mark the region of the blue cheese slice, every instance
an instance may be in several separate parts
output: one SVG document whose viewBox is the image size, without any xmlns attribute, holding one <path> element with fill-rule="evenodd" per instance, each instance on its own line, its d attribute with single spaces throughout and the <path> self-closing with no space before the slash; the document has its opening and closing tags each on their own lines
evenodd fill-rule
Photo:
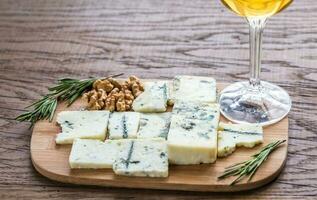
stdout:
<svg viewBox="0 0 317 200">
<path fill-rule="evenodd" d="M 108 131 L 109 133 L 109 139 L 122 139 L 133 138 L 137 138 L 137 132 L 139 127 L 140 113 L 134 112 L 113 112 L 115 113 L 111 113 L 109 121 Z"/>
<path fill-rule="evenodd" d="M 138 132 L 137 138 L 162 138 L 166 139 L 169 130 L 171 115 L 170 111 L 165 113 L 143 113 L 141 114 L 139 131 Z"/>
<path fill-rule="evenodd" d="M 62 132 L 57 135 L 56 140 L 56 144 L 72 144 L 74 139 L 78 138 L 87 139 L 91 139 L 104 140 L 106 135 L 109 116 L 109 111 L 64 111 L 57 114 L 57 123 L 62 127 Z"/>
<path fill-rule="evenodd" d="M 263 141 L 263 131 L 262 127 L 258 125 L 254 125 L 250 124 L 251 125 L 241 124 L 226 124 L 221 122 L 219 125 L 218 138 L 218 157 L 225 157 L 231 154 L 235 151 L 236 147 L 243 146 L 249 148 L 251 148 L 258 144 L 262 143 Z"/>
<path fill-rule="evenodd" d="M 207 120 L 211 120 L 216 119 L 217 121 L 217 118 L 213 117 L 219 115 L 219 106 L 218 104 L 206 103 L 202 102 L 184 101 L 177 101 L 174 105 L 174 106 L 172 111 L 173 115 L 181 115 L 189 119 Z"/>
<path fill-rule="evenodd" d="M 151 177 L 168 177 L 168 160 L 167 145 L 165 140 L 161 139 L 153 139 L 149 140 L 143 139 L 145 140 L 126 140 L 119 150 L 117 156 L 113 165 L 113 169 L 116 175 Z"/>
<path fill-rule="evenodd" d="M 212 78 L 208 77 L 194 76 L 175 76 L 173 82 L 173 89 L 171 95 L 171 100 L 174 102 L 178 100 L 187 101 L 192 101 L 205 102 L 212 103 L 216 102 L 216 80 Z"/>
<path fill-rule="evenodd" d="M 169 98 L 169 83 L 166 81 L 159 81 L 155 82 L 146 82 L 144 83 L 145 91 L 138 96 L 134 101 L 132 107 L 134 111 L 146 113 L 152 112 L 165 112 L 167 108 L 167 102 Z"/>
<path fill-rule="evenodd" d="M 112 168 L 116 155 L 121 144 L 121 140 L 107 140 L 104 142 L 98 140 L 84 139 L 75 139 L 74 144 L 73 142 L 72 148 L 69 159 L 69 163 L 71 168 L 90 168 L 94 169 L 101 168 Z"/>
<path fill-rule="evenodd" d="M 181 112 L 173 113 L 170 128 L 168 135 L 168 143 L 169 161 L 171 164 L 188 165 L 193 164 L 208 163 L 212 163 L 216 161 L 217 155 L 217 128 L 219 120 L 219 106 L 217 105 L 210 104 L 208 109 L 204 111 L 200 110 L 196 110 L 196 107 L 188 107 L 186 112 Z M 206 112 L 202 117 L 199 113 L 203 113 Z M 198 106 L 202 104 L 197 103 Z"/>
</svg>

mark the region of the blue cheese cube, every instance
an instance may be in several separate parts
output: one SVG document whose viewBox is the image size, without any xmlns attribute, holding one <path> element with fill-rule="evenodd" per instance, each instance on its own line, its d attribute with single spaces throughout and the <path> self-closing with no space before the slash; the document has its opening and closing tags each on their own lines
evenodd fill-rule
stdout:
<svg viewBox="0 0 317 200">
<path fill-rule="evenodd" d="M 219 125 L 218 138 L 218 157 L 225 157 L 229 155 L 235 151 L 236 147 L 237 146 L 241 146 L 249 148 L 255 147 L 254 146 L 263 142 L 263 129 L 261 126 L 252 124 L 226 124 L 221 122 Z"/>
<path fill-rule="evenodd" d="M 122 139 L 133 138 L 137 138 L 137 134 L 139 126 L 140 114 L 141 113 L 133 112 L 113 112 L 115 113 L 111 113 L 109 121 L 108 131 L 109 133 L 109 139 Z"/>
<path fill-rule="evenodd" d="M 178 101 L 176 100 L 190 101 L 194 101 L 212 103 L 216 102 L 216 80 L 212 78 L 208 77 L 192 76 L 176 76 L 173 81 L 173 89 L 171 94 L 171 98 L 173 102 Z"/>
<path fill-rule="evenodd" d="M 95 169 L 100 168 L 112 168 L 116 155 L 121 144 L 121 140 L 108 140 L 104 142 L 98 140 L 84 139 L 75 139 L 74 144 L 73 142 L 72 148 L 69 159 L 69 163 L 71 168 L 91 168 Z"/>
<path fill-rule="evenodd" d="M 168 160 L 167 145 L 165 140 L 161 139 L 152 139 L 150 140 L 126 140 L 120 148 L 114 163 L 113 168 L 115 174 L 120 175 L 130 176 L 155 177 L 168 177 Z"/>
<path fill-rule="evenodd" d="M 169 161 L 171 164 L 188 165 L 193 164 L 208 163 L 212 163 L 216 161 L 217 155 L 217 130 L 219 119 L 219 105 L 209 104 L 209 107 L 203 108 L 206 110 L 199 109 L 199 105 L 203 105 L 200 103 L 192 103 L 189 107 L 185 107 L 180 110 L 184 110 L 180 112 L 173 110 L 173 113 L 170 128 L 168 135 L 168 143 Z"/>
<path fill-rule="evenodd" d="M 104 140 L 106 135 L 109 116 L 109 111 L 64 111 L 57 114 L 57 123 L 59 123 L 63 131 L 57 135 L 56 140 L 56 144 L 72 144 L 74 139 L 78 138 L 87 139 L 91 139 Z"/>
<path fill-rule="evenodd" d="M 169 130 L 171 115 L 170 111 L 165 113 L 143 113 L 141 114 L 139 131 L 138 132 L 137 138 L 162 138 L 166 139 Z"/>
<path fill-rule="evenodd" d="M 169 83 L 166 81 L 159 81 L 155 82 L 146 82 L 144 83 L 145 91 L 138 96 L 134 101 L 132 107 L 134 111 L 146 113 L 152 112 L 165 112 L 167 108 L 167 102 L 169 98 Z"/>
</svg>

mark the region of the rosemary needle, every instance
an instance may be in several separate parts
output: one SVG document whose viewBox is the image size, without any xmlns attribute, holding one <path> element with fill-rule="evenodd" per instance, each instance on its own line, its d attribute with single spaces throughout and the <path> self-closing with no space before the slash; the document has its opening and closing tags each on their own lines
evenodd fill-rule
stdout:
<svg viewBox="0 0 317 200">
<path fill-rule="evenodd" d="M 85 92 L 91 88 L 94 82 L 98 79 L 104 79 L 116 77 L 123 75 L 123 73 L 101 78 L 93 78 L 80 80 L 76 79 L 66 78 L 58 80 L 57 85 L 49 88 L 48 87 L 49 93 L 44 96 L 39 100 L 28 106 L 25 108 L 32 108 L 31 110 L 21 114 L 15 119 L 21 122 L 26 121 L 31 122 L 31 127 L 39 120 L 47 120 L 51 121 L 52 120 L 57 107 L 58 102 L 63 101 L 67 102 L 66 103 L 68 107 Z"/>
<path fill-rule="evenodd" d="M 240 181 L 244 178 L 248 176 L 248 181 L 250 181 L 258 169 L 262 164 L 263 162 L 267 160 L 268 156 L 277 148 L 278 148 L 280 144 L 284 143 L 287 140 L 279 140 L 266 145 L 263 149 L 262 147 L 261 151 L 253 155 L 252 154 L 252 158 L 246 161 L 235 164 L 230 166 L 226 168 L 222 175 L 219 176 L 218 179 L 223 179 L 232 176 L 239 176 L 229 185 L 233 185 Z"/>
</svg>

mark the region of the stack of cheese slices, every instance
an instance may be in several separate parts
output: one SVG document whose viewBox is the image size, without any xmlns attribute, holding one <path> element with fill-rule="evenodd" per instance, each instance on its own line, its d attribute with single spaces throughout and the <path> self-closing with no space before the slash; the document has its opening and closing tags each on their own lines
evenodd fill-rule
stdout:
<svg viewBox="0 0 317 200">
<path fill-rule="evenodd" d="M 85 111 L 63 111 L 58 114 L 57 121 L 62 126 L 62 132 L 57 135 L 56 144 L 73 144 L 69 160 L 71 168 L 112 168 L 117 175 L 160 177 L 168 177 L 168 164 L 187 165 L 216 162 L 217 157 L 227 156 L 233 152 L 238 145 L 250 148 L 263 141 L 263 132 L 262 127 L 255 125 L 244 125 L 219 123 L 219 106 L 216 102 L 216 82 L 213 78 L 192 76 L 176 76 L 171 84 L 167 81 L 145 82 L 145 90 L 133 103 L 133 112 Z M 167 112 L 168 105 L 173 105 L 172 112 Z"/>
</svg>

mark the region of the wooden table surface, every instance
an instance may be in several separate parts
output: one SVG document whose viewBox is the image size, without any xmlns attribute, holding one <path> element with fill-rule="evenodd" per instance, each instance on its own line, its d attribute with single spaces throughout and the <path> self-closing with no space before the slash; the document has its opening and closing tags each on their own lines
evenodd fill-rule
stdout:
<svg viewBox="0 0 317 200">
<path fill-rule="evenodd" d="M 36 172 L 30 161 L 30 141 L 31 131 L 28 123 L 18 123 L 13 119 L 19 114 L 24 111 L 25 107 L 47 92 L 46 88 L 54 83 L 56 79 L 63 77 L 85 78 L 91 76 L 101 76 L 123 72 L 127 75 L 135 74 L 143 78 L 170 78 L 178 74 L 187 74 L 212 76 L 221 82 L 232 82 L 247 79 L 249 70 L 248 51 L 248 29 L 245 20 L 232 14 L 217 0 L 138 0 L 134 1 L 124 0 L 58 0 L 54 1 L 36 0 L 10 1 L 0 0 L 0 163 L 0 199 L 72 199 L 77 198 L 128 199 L 209 199 L 244 198 L 253 199 L 257 198 L 272 199 L 315 199 L 317 194 L 317 86 L 317 5 L 315 0 L 305 0 L 295 1 L 288 9 L 269 20 L 265 32 L 262 78 L 280 85 L 288 91 L 293 101 L 293 107 L 290 113 L 289 150 L 287 164 L 280 176 L 272 183 L 259 189 L 247 192 L 230 194 L 124 189 L 75 186 L 51 181 Z"/>
</svg>

